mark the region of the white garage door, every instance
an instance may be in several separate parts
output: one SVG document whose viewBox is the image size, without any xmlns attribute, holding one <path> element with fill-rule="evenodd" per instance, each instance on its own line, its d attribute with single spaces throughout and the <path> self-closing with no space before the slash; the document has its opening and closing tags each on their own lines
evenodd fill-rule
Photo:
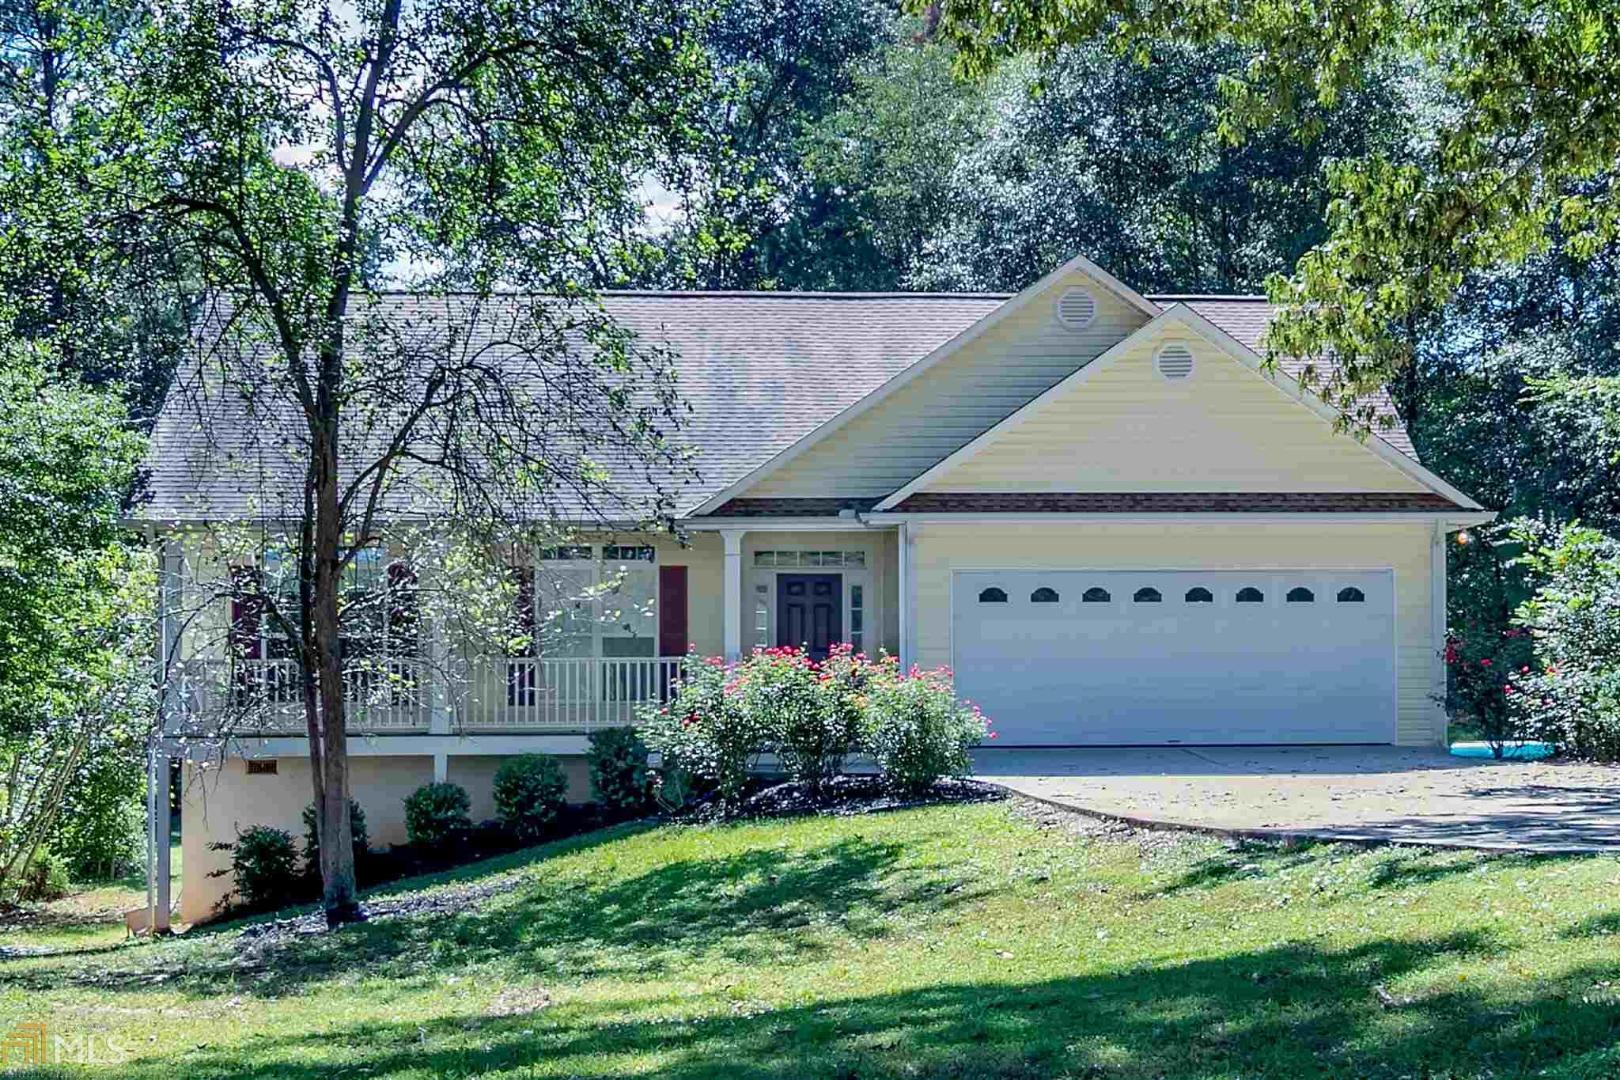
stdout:
<svg viewBox="0 0 1620 1080">
<path fill-rule="evenodd" d="M 980 705 L 998 733 L 998 745 L 1084 745 L 1323 743 L 1389 743 L 1395 739 L 1394 587 L 1390 571 L 1020 571 L 958 571 L 953 586 L 953 646 L 958 694 Z"/>
</svg>

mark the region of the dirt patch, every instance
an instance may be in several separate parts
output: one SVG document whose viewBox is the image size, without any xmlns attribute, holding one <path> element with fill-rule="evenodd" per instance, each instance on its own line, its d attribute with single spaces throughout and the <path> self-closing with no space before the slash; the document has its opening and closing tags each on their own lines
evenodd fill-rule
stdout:
<svg viewBox="0 0 1620 1080">
<path fill-rule="evenodd" d="M 799 782 L 774 783 L 753 790 L 731 809 L 712 798 L 695 804 L 674 815 L 673 820 L 685 823 L 713 823 L 718 821 L 809 815 L 848 816 L 936 805 L 991 802 L 1010 797 L 1005 788 L 970 779 L 948 778 L 937 781 L 929 791 L 920 795 L 899 794 L 886 787 L 879 776 L 847 775 L 835 778 L 817 790 Z"/>
</svg>

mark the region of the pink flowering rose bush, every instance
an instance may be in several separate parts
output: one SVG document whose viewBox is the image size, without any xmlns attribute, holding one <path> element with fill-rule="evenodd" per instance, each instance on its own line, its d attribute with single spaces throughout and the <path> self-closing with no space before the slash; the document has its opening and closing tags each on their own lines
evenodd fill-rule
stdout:
<svg viewBox="0 0 1620 1080">
<path fill-rule="evenodd" d="M 815 662 L 801 649 L 785 647 L 758 650 L 738 670 L 735 682 L 745 711 L 753 715 L 788 776 L 817 790 L 842 771 L 845 758 L 855 750 L 860 732 L 858 698 L 868 683 L 882 675 L 883 668 L 854 653 L 849 645 L 837 645 L 824 662 Z"/>
<path fill-rule="evenodd" d="M 987 736 L 987 726 L 977 710 L 956 700 L 948 670 L 900 672 L 893 657 L 872 658 L 839 644 L 820 662 L 796 648 L 759 649 L 740 662 L 728 664 L 718 658 L 691 658 L 668 703 L 644 710 L 641 718 L 646 744 L 662 755 L 657 794 L 665 806 L 677 806 L 690 795 L 694 785 L 711 785 L 724 803 L 735 804 L 763 753 L 773 753 L 787 776 L 817 791 L 843 772 L 847 758 L 859 753 L 873 758 L 889 786 L 912 793 L 924 791 L 942 776 L 966 774 L 970 765 L 967 750 Z"/>
<path fill-rule="evenodd" d="M 739 798 L 764 749 L 765 732 L 760 729 L 757 716 L 748 712 L 734 682 L 735 670 L 719 658 L 698 659 L 694 654 L 687 665 L 669 703 L 646 711 L 642 717 L 643 735 L 649 749 L 662 755 L 662 765 L 654 780 L 654 792 L 659 801 L 669 807 L 679 806 L 690 796 L 693 781 L 712 787 L 727 804 Z"/>
<path fill-rule="evenodd" d="M 1506 744 L 1522 735 L 1521 719 L 1512 700 L 1513 691 L 1510 674 L 1526 669 L 1533 655 L 1529 636 L 1521 627 L 1495 631 L 1480 628 L 1448 635 L 1444 651 L 1448 677 L 1445 703 L 1449 718 L 1467 734 L 1484 741 L 1497 757 L 1501 757 Z"/>
<path fill-rule="evenodd" d="M 912 795 L 929 789 L 939 777 L 967 775 L 971 770 L 970 750 L 991 735 L 985 718 L 977 707 L 956 698 L 949 669 L 921 671 L 914 668 L 908 675 L 874 685 L 867 699 L 862 742 L 891 786 Z"/>
</svg>

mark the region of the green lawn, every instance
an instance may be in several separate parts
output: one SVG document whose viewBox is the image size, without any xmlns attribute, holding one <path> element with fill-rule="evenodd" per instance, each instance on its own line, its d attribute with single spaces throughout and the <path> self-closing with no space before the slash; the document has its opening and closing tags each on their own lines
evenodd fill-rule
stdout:
<svg viewBox="0 0 1620 1080">
<path fill-rule="evenodd" d="M 115 944 L 127 937 L 123 912 L 147 904 L 144 870 L 138 868 L 124 879 L 83 886 L 63 899 L 0 915 L 0 949 L 20 948 L 85 949 Z M 182 871 L 180 845 L 176 840 L 171 849 L 171 869 L 178 889 Z"/>
<path fill-rule="evenodd" d="M 102 1074 L 133 1078 L 468 1077 L 1173 1077 L 1620 1077 L 1620 859 L 1539 860 L 1336 847 L 1232 850 L 1205 838 L 1089 837 L 1037 826 L 1004 803 L 871 816 L 697 828 L 620 829 L 549 847 L 428 885 L 441 890 L 516 875 L 515 887 L 458 914 L 390 920 L 265 948 L 244 946 L 239 927 L 192 934 L 178 941 L 0 963 L 0 1008 L 8 1022 L 36 1018 L 81 1040 L 112 1040 L 134 1056 Z"/>
</svg>

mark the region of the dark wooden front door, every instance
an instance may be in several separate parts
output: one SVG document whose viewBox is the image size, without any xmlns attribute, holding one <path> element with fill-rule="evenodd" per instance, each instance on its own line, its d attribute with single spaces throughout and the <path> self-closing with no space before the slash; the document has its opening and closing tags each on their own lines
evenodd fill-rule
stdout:
<svg viewBox="0 0 1620 1080">
<path fill-rule="evenodd" d="M 831 645 L 842 640 L 842 597 L 841 574 L 779 574 L 777 578 L 777 644 L 785 646 L 804 646 L 813 659 L 825 659 Z"/>
</svg>

